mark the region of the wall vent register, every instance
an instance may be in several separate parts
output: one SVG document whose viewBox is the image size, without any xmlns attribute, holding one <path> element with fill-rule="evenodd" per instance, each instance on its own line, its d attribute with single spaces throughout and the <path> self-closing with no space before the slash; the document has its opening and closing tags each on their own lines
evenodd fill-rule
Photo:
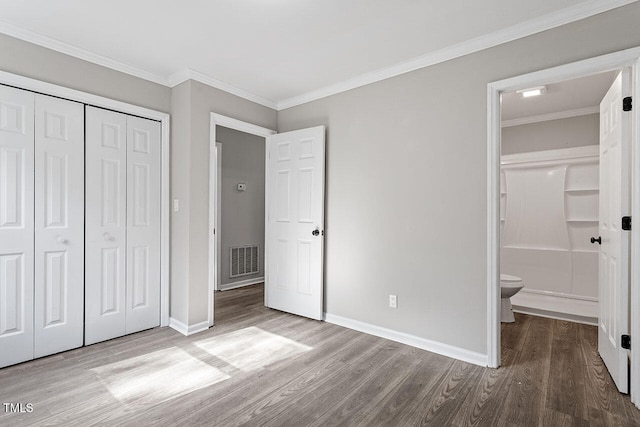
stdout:
<svg viewBox="0 0 640 427">
<path fill-rule="evenodd" d="M 251 245 L 247 246 L 230 247 L 230 278 L 232 278 L 249 275 L 256 274 L 259 272 L 259 245 Z"/>
</svg>

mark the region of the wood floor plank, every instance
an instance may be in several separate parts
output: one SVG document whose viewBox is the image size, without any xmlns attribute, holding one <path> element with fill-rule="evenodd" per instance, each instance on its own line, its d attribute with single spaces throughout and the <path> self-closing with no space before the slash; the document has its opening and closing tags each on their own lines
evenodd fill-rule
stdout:
<svg viewBox="0 0 640 427">
<path fill-rule="evenodd" d="M 531 324 L 528 328 L 524 344 L 514 362 L 514 371 L 504 407 L 507 412 L 506 421 L 521 425 L 538 425 L 545 409 L 547 387 L 549 375 L 551 352 L 552 336 L 550 323 L 544 318 L 531 316 Z"/>
<path fill-rule="evenodd" d="M 618 393 L 597 352 L 597 331 L 595 327 L 516 313 L 516 323 L 501 325 L 503 366 L 498 369 L 484 368 L 337 326 L 268 309 L 263 304 L 264 286 L 258 285 L 216 293 L 214 328 L 186 337 L 169 328 L 157 328 L 0 370 L 0 402 L 33 403 L 33 413 L 8 413 L 0 410 L 0 426 L 62 425 L 173 426 L 304 426 L 311 425 L 414 426 L 639 426 L 640 412 L 625 395 Z"/>
<path fill-rule="evenodd" d="M 414 409 L 431 391 L 436 384 L 441 381 L 453 364 L 454 360 L 430 353 L 424 353 L 419 356 L 419 361 L 405 378 L 381 401 L 377 408 L 373 408 L 363 420 L 361 425 L 402 425 L 402 418 L 411 413 Z"/>
<path fill-rule="evenodd" d="M 579 352 L 573 351 L 578 345 L 578 329 L 576 323 L 564 321 L 555 321 L 552 330 L 553 336 L 552 343 L 548 387 L 556 392 L 548 394 L 548 406 L 555 411 L 566 414 L 574 418 L 588 420 L 589 416 L 588 405 L 586 399 L 586 393 L 584 375 L 586 368 L 582 361 L 582 356 Z"/>
</svg>

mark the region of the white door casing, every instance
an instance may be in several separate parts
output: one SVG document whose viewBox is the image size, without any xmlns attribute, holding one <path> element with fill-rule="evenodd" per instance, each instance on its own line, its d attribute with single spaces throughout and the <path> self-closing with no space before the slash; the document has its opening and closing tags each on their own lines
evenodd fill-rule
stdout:
<svg viewBox="0 0 640 427">
<path fill-rule="evenodd" d="M 126 223 L 126 195 L 127 115 L 88 106 L 86 110 L 86 249 L 85 260 L 86 269 L 85 290 L 85 344 L 90 344 L 126 334 Z"/>
<path fill-rule="evenodd" d="M 34 352 L 33 342 L 34 250 L 34 111 L 35 94 L 29 92 L 0 85 L 0 367 L 32 359 Z"/>
<path fill-rule="evenodd" d="M 84 111 L 83 104 L 38 94 L 35 100 L 35 276 L 34 357 L 40 357 L 82 346 L 84 333 Z"/>
<path fill-rule="evenodd" d="M 126 208 L 127 212 L 126 235 L 127 276 L 126 283 L 126 334 L 158 326 L 160 322 L 160 157 L 160 122 L 131 116 L 127 116 L 127 189 Z"/>
<path fill-rule="evenodd" d="M 312 128 L 283 133 L 267 137 L 266 216 L 265 303 L 268 307 L 319 320 L 322 319 L 323 305 L 324 190 L 325 146 L 324 142 L 325 127 L 320 126 Z"/>
<path fill-rule="evenodd" d="M 622 334 L 628 334 L 629 257 L 630 233 L 621 229 L 621 217 L 630 214 L 630 165 L 629 146 L 630 132 L 628 115 L 622 111 L 622 96 L 629 93 L 629 72 L 625 69 L 619 74 L 600 104 L 600 195 L 599 230 L 601 241 L 599 259 L 599 311 L 598 350 L 614 381 L 620 392 L 628 393 L 627 364 L 628 351 L 622 348 L 620 342 Z"/>
</svg>

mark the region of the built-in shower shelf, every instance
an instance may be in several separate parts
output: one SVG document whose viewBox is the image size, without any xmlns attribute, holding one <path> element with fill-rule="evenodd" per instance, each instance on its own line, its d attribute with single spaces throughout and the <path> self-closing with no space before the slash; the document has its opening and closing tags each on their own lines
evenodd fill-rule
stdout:
<svg viewBox="0 0 640 427">
<path fill-rule="evenodd" d="M 572 250 L 573 253 L 599 253 L 598 245 L 594 245 L 594 249 L 590 250 L 586 250 L 582 249 L 581 250 L 575 249 Z"/>
<path fill-rule="evenodd" d="M 565 192 L 570 193 L 599 193 L 599 189 L 597 188 L 568 188 L 570 189 L 565 189 Z"/>
<path fill-rule="evenodd" d="M 504 245 L 503 248 L 512 249 L 528 250 L 539 251 L 563 252 L 569 252 L 572 251 L 568 248 L 559 248 L 537 247 L 527 246 L 513 245 Z"/>
</svg>

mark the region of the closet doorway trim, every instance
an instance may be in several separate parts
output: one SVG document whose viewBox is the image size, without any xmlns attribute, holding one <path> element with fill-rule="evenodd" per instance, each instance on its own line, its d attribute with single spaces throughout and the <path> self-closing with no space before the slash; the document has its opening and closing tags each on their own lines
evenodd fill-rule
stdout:
<svg viewBox="0 0 640 427">
<path fill-rule="evenodd" d="M 160 250 L 161 264 L 160 279 L 161 283 L 160 296 L 160 326 L 169 326 L 169 320 L 169 202 L 169 179 L 170 133 L 169 114 L 92 94 L 6 72 L 0 70 L 0 84 L 6 85 L 35 92 L 112 110 L 161 122 L 161 235 Z"/>
</svg>

